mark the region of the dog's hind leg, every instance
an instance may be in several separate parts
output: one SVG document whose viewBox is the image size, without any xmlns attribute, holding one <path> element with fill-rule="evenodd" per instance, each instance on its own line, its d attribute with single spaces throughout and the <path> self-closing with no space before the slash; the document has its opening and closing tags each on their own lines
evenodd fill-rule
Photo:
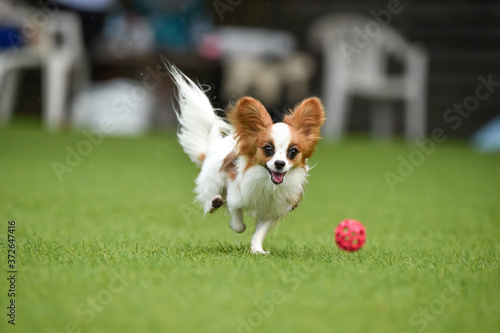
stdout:
<svg viewBox="0 0 500 333">
<path fill-rule="evenodd" d="M 224 204 L 227 184 L 229 176 L 224 163 L 226 158 L 232 154 L 233 144 L 230 138 L 226 137 L 215 142 L 209 148 L 196 181 L 196 185 L 197 201 L 202 204 L 205 214 L 213 212 Z"/>
<path fill-rule="evenodd" d="M 197 201 L 203 205 L 204 213 L 213 213 L 217 208 L 221 207 L 224 203 L 223 195 L 224 189 L 224 175 L 219 173 L 213 174 L 209 177 L 207 172 L 203 172 L 203 169 L 196 181 L 197 185 L 196 187 L 197 197 Z"/>
<path fill-rule="evenodd" d="M 204 164 L 200 173 L 196 181 L 197 186 L 195 190 L 197 194 L 197 200 L 203 207 L 205 213 L 212 213 L 224 204 L 224 200 L 226 181 L 224 172 L 219 172 L 218 168 L 210 168 L 210 165 L 206 165 Z"/>
<path fill-rule="evenodd" d="M 213 213 L 217 208 L 221 207 L 224 203 L 223 197 L 220 195 L 215 195 L 211 202 L 212 207 L 209 211 L 209 213 Z"/>
</svg>

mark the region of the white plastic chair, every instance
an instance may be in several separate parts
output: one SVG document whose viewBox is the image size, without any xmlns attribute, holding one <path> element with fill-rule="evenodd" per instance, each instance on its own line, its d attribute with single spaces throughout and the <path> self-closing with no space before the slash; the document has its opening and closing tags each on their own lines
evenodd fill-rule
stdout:
<svg viewBox="0 0 500 333">
<path fill-rule="evenodd" d="M 67 101 L 72 87 L 76 90 L 84 89 L 88 81 L 88 73 L 82 39 L 81 25 L 79 17 L 73 13 L 61 11 L 43 23 L 38 26 L 39 30 L 37 36 L 29 39 L 27 45 L 17 48 L 0 51 L 0 121 L 5 122 L 9 120 L 12 115 L 17 89 L 20 70 L 28 68 L 42 68 L 42 118 L 45 125 L 51 129 L 58 129 L 65 123 L 67 115 Z M 34 9 L 25 7 L 17 7 L 1 4 L 2 16 L 9 15 L 9 22 L 17 22 L 21 28 L 25 21 L 33 17 L 38 11 Z"/>
<path fill-rule="evenodd" d="M 327 15 L 312 26 L 309 37 L 314 47 L 321 49 L 324 57 L 323 97 L 327 114 L 327 120 L 324 127 L 324 136 L 333 139 L 340 139 L 345 132 L 350 111 L 350 96 L 355 95 L 362 96 L 377 100 L 374 104 L 372 129 L 373 135 L 390 135 L 393 117 L 388 100 L 405 100 L 405 134 L 408 139 L 421 138 L 426 135 L 426 99 L 427 55 L 419 46 L 409 44 L 398 32 L 389 27 L 383 28 L 376 20 L 353 14 Z M 404 67 L 402 73 L 388 75 L 387 68 L 390 56 L 398 60 Z M 365 34 L 362 38 L 360 31 Z"/>
<path fill-rule="evenodd" d="M 223 67 L 223 75 L 221 91 L 223 98 L 229 100 L 242 97 L 247 94 L 251 94 L 267 106 L 277 106 L 284 93 L 287 104 L 292 105 L 309 94 L 309 82 L 314 70 L 314 63 L 309 55 L 297 51 L 297 42 L 294 36 L 288 32 L 279 30 L 225 26 L 217 29 L 205 40 L 216 44 L 211 48 L 217 50 Z"/>
</svg>

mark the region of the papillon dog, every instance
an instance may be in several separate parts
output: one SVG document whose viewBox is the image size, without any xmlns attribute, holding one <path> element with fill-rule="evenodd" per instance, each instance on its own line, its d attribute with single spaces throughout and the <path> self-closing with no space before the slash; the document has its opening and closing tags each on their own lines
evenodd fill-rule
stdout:
<svg viewBox="0 0 500 333">
<path fill-rule="evenodd" d="M 196 199 L 203 207 L 205 213 L 212 213 L 225 204 L 231 217 L 229 225 L 236 233 L 243 233 L 246 228 L 243 217 L 243 211 L 256 220 L 256 227 L 251 242 L 251 253 L 270 253 L 263 250 L 262 244 L 267 233 L 278 221 L 297 207 L 302 197 L 309 169 L 307 162 L 315 150 L 320 137 L 320 130 L 325 121 L 325 113 L 321 101 L 315 97 L 305 99 L 285 115 L 282 122 L 274 123 L 264 106 L 257 100 L 251 97 L 243 97 L 227 109 L 227 120 L 218 116 L 203 90 L 174 66 L 170 66 L 169 70 L 177 89 L 179 108 L 176 112 L 179 123 L 178 139 L 185 152 L 200 169 L 196 182 Z"/>
</svg>

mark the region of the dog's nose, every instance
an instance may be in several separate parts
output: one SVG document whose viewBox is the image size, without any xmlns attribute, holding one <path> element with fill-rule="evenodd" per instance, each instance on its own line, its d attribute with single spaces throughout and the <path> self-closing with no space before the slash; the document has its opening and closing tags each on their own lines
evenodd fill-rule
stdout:
<svg viewBox="0 0 500 333">
<path fill-rule="evenodd" d="M 277 170 L 282 170 L 284 168 L 285 164 L 285 162 L 281 160 L 276 160 L 274 164 Z"/>
</svg>

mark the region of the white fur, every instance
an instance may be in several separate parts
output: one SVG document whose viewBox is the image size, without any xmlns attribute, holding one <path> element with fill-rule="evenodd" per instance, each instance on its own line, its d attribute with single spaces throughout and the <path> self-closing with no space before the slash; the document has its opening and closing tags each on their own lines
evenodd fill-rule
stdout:
<svg viewBox="0 0 500 333">
<path fill-rule="evenodd" d="M 291 139 L 291 132 L 289 126 L 283 123 L 277 123 L 272 126 L 271 131 L 271 136 L 273 137 L 274 141 L 275 154 L 273 156 L 266 164 L 268 168 L 274 171 L 286 172 L 290 169 L 290 164 L 287 158 L 287 152 Z M 285 167 L 281 170 L 277 170 L 274 163 L 278 160 L 285 162 Z"/>
<path fill-rule="evenodd" d="M 179 142 L 192 161 L 200 168 L 203 162 L 200 158 L 201 155 L 206 153 L 209 144 L 213 141 L 222 138 L 221 132 L 229 132 L 230 127 L 225 121 L 217 116 L 209 100 L 203 91 L 191 80 L 174 66 L 171 66 L 169 71 L 178 89 L 178 100 L 180 108 L 176 113 L 180 126 L 178 134 Z"/>
<path fill-rule="evenodd" d="M 205 214 L 211 210 L 212 206 L 212 201 L 215 196 L 223 194 L 228 182 L 228 178 L 226 174 L 220 171 L 224 158 L 234 149 L 235 143 L 231 135 L 226 137 L 217 139 L 209 143 L 205 153 L 206 157 L 196 181 L 196 186 L 195 191 L 197 194 L 197 200 L 203 207 Z"/>
<path fill-rule="evenodd" d="M 287 163 L 281 172 L 287 172 L 282 183 L 278 185 L 272 183 L 269 172 L 262 165 L 255 165 L 245 170 L 248 164 L 247 159 L 241 155 L 236 161 L 237 176 L 233 181 L 226 172 L 220 170 L 226 156 L 237 148 L 230 126 L 217 116 L 203 91 L 175 67 L 171 67 L 170 71 L 178 89 L 180 110 L 177 114 L 180 123 L 179 140 L 184 150 L 201 169 L 196 181 L 197 201 L 201 203 L 205 213 L 213 211 L 212 200 L 219 196 L 223 197 L 231 217 L 230 225 L 233 230 L 239 233 L 247 229 L 243 220 L 243 211 L 257 220 L 256 229 L 251 242 L 251 252 L 256 253 L 266 253 L 262 247 L 263 240 L 271 227 L 281 218 L 287 215 L 295 204 L 300 200 L 307 177 L 307 168 L 294 168 L 287 159 L 287 151 L 291 138 L 291 133 L 288 125 L 281 123 L 274 124 L 271 132 L 275 145 L 275 154 L 268 164 L 269 169 L 275 171 L 274 162 L 279 158 Z M 198 157 L 202 155 L 206 156 L 203 161 Z"/>
</svg>

